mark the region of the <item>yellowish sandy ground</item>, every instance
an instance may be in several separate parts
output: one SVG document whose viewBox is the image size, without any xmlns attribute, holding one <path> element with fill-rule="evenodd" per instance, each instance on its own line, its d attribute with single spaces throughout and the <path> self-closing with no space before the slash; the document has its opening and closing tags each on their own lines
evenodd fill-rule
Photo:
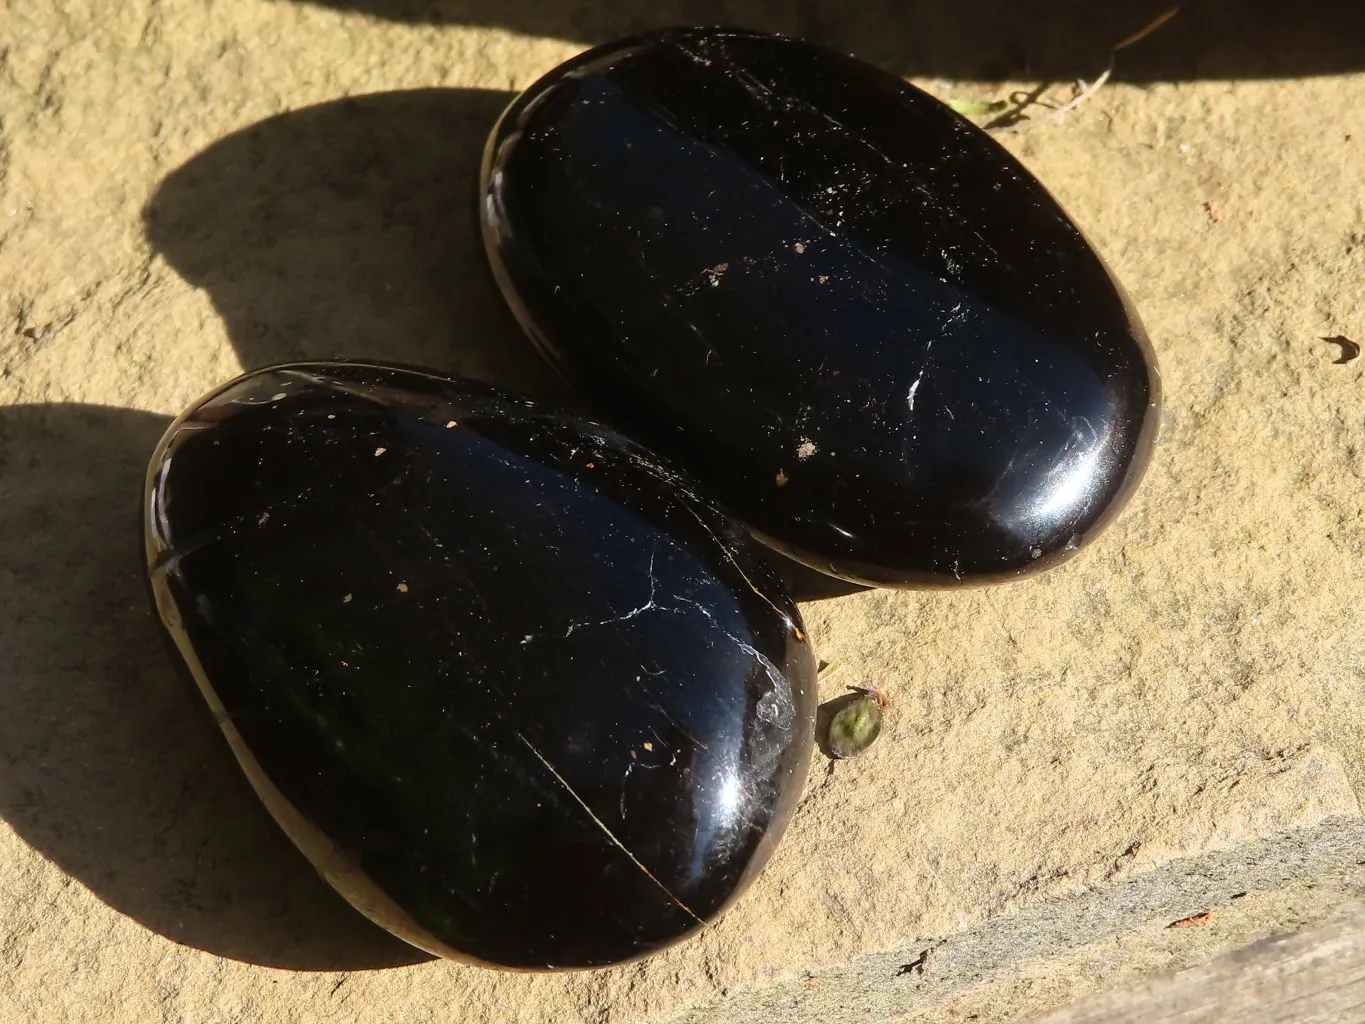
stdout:
<svg viewBox="0 0 1365 1024">
<path fill-rule="evenodd" d="M 1167 391 L 1163 434 L 1149 478 L 1128 512 L 1080 559 L 1036 580 L 959 594 L 870 592 L 806 606 L 819 651 L 842 666 L 825 689 L 874 682 L 895 704 L 888 733 L 864 759 L 817 770 L 772 867 L 728 917 L 694 941 L 638 966 L 571 976 L 515 976 L 428 961 L 368 926 L 318 882 L 261 811 L 159 648 L 140 585 L 136 523 L 142 466 L 170 415 L 241 368 L 295 356 L 347 354 L 401 360 L 549 387 L 501 309 L 479 261 L 470 208 L 481 139 L 508 95 L 584 45 L 652 22 L 728 20 L 798 31 L 860 51 L 943 96 L 982 99 L 1103 68 L 1106 46 L 1149 20 L 1157 4 L 1065 4 L 1044 15 L 979 1 L 925 12 L 878 0 L 847 16 L 809 3 L 616 4 L 358 1 L 351 10 L 279 0 L 58 0 L 0 7 L 0 802 L 0 1021 L 630 1022 L 644 1020 L 1017 1020 L 1105 984 L 1331 914 L 1363 894 L 1360 794 L 1365 783 L 1365 359 L 1338 366 L 1328 335 L 1365 339 L 1365 79 L 1358 5 L 1197 4 L 1120 60 L 1118 79 L 1059 125 L 1040 117 L 1002 139 L 1061 199 L 1125 280 L 1159 351 Z M 1211 922 L 1178 930 L 1169 922 L 1213 908 Z"/>
</svg>

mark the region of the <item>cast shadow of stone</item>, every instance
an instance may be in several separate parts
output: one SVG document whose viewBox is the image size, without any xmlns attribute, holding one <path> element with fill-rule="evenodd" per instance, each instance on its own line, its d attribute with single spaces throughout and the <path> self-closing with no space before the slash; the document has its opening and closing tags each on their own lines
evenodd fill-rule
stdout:
<svg viewBox="0 0 1365 1024">
<path fill-rule="evenodd" d="M 150 242 L 186 280 L 208 292 L 246 369 L 303 358 L 346 357 L 417 365 L 491 381 L 531 394 L 567 402 L 568 391 L 540 360 L 505 308 L 485 262 L 476 217 L 477 176 L 484 140 L 510 95 L 495 91 L 434 89 L 366 95 L 293 111 L 261 122 L 216 142 L 163 180 L 144 213 Z"/>
<path fill-rule="evenodd" d="M 394 21 L 455 26 L 486 26 L 593 44 L 658 26 L 681 24 L 727 24 L 787 33 L 848 51 L 903 75 L 920 78 L 1064 81 L 1095 78 L 1104 69 L 1110 48 L 1175 5 L 1169 0 L 1058 0 L 1044 5 L 1007 0 L 959 0 L 953 4 L 889 0 L 864 0 L 856 4 L 794 0 L 621 0 L 608 4 L 577 0 L 301 0 Z M 1141 45 L 1122 52 L 1113 80 L 1138 82 L 1292 77 L 1343 73 L 1365 68 L 1365 5 L 1348 0 L 1186 0 L 1178 16 Z"/>
<path fill-rule="evenodd" d="M 5 622 L 6 671 L 0 675 L 0 815 L 22 839 L 115 909 L 173 940 L 234 959 L 301 970 L 351 970 L 413 963 L 429 958 L 371 925 L 322 882 L 264 811 L 238 770 L 204 705 L 175 674 L 150 612 L 141 570 L 139 498 L 147 460 L 168 419 L 126 409 L 76 405 L 31 405 L 0 409 L 0 622 Z"/>
</svg>

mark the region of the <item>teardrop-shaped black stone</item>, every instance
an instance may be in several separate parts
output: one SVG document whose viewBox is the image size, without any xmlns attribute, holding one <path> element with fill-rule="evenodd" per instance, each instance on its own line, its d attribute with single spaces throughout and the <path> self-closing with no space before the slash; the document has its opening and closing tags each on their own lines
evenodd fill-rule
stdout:
<svg viewBox="0 0 1365 1024">
<path fill-rule="evenodd" d="M 761 868 L 789 817 L 808 765 L 813 731 L 814 662 L 795 609 L 745 533 L 683 476 L 608 428 L 478 384 L 389 367 L 316 362 L 271 368 L 242 377 L 198 403 L 171 426 L 152 460 L 144 503 L 149 574 L 160 618 L 267 807 L 324 875 L 360 909 L 408 941 L 440 954 L 518 968 L 583 967 L 613 963 L 655 952 L 719 914 Z"/>
<path fill-rule="evenodd" d="M 1045 189 L 989 136 L 906 82 L 855 59 L 804 43 L 743 31 L 679 28 L 597 48 L 554 70 L 511 104 L 490 138 L 483 173 L 482 217 L 489 256 L 505 297 L 544 355 L 620 426 L 689 469 L 766 541 L 817 569 L 865 583 L 915 585 L 1005 578 L 1059 561 L 1093 535 L 1129 495 L 1149 456 L 1159 400 L 1158 372 L 1142 327 L 1101 260 Z"/>
</svg>

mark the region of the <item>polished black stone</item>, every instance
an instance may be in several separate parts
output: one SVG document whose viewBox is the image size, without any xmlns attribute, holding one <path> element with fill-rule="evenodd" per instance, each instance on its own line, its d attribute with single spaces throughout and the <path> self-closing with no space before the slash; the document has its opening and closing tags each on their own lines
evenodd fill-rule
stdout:
<svg viewBox="0 0 1365 1024">
<path fill-rule="evenodd" d="M 149 575 L 162 622 L 269 810 L 326 877 L 360 909 L 410 942 L 443 955 L 520 968 L 585 967 L 647 955 L 692 932 L 724 909 L 761 868 L 785 825 L 804 779 L 813 740 L 814 662 L 798 614 L 745 532 L 677 471 L 607 427 L 478 384 L 389 367 L 312 362 L 272 368 L 240 378 L 198 403 L 171 426 L 150 465 L 144 506 Z"/>
<path fill-rule="evenodd" d="M 542 352 L 614 422 L 693 471 L 763 539 L 814 568 L 857 581 L 891 585 L 929 585 L 1005 578 L 1058 562 L 1095 534 L 1129 495 L 1148 458 L 1160 399 L 1156 365 L 1142 327 L 1102 261 L 1044 188 L 987 134 L 902 80 L 850 57 L 803 43 L 744 31 L 680 28 L 592 49 L 549 74 L 509 106 L 488 142 L 481 200 L 486 248 L 505 297 Z"/>
</svg>

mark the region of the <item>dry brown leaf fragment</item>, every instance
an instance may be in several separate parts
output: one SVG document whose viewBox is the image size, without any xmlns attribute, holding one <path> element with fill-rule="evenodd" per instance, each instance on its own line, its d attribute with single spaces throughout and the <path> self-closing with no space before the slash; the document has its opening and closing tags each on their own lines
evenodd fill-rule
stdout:
<svg viewBox="0 0 1365 1024">
<path fill-rule="evenodd" d="M 1175 921 L 1167 926 L 1172 929 L 1181 928 L 1203 927 L 1210 924 L 1215 918 L 1215 914 L 1211 911 L 1204 911 L 1197 914 Z"/>
</svg>

